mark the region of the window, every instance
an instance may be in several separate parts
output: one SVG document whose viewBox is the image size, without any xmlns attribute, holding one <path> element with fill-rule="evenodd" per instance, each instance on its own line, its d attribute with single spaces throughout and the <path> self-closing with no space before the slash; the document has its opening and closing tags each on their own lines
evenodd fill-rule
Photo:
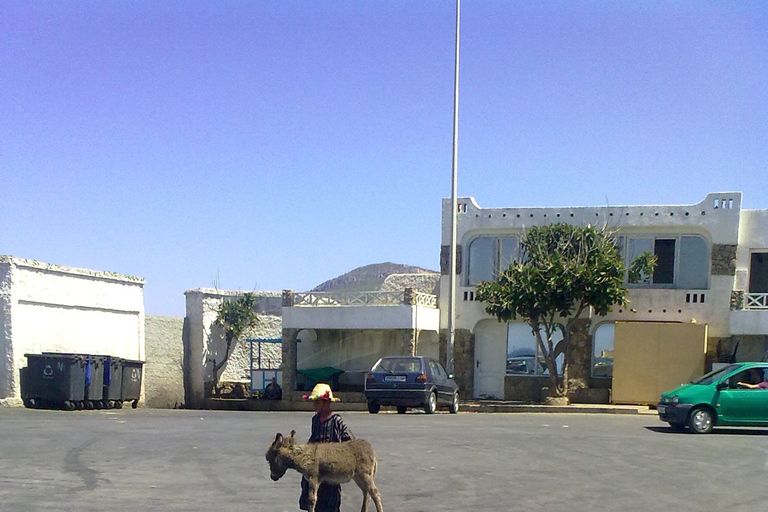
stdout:
<svg viewBox="0 0 768 512">
<path fill-rule="evenodd" d="M 601 378 L 612 378 L 613 370 L 613 359 L 615 323 L 603 323 L 597 327 L 593 335 L 592 377 Z"/>
<path fill-rule="evenodd" d="M 627 237 L 626 242 L 626 250 L 621 250 L 622 255 L 626 255 L 625 264 L 629 269 L 633 260 L 645 252 L 650 252 L 657 257 L 657 265 L 654 269 L 652 275 L 641 275 L 639 279 L 629 282 L 629 284 L 694 289 L 706 289 L 708 285 L 709 259 L 708 243 L 702 237 L 693 235 L 684 236 L 646 237 Z M 623 237 L 619 237 L 618 242 L 623 249 L 625 241 Z"/>
<path fill-rule="evenodd" d="M 467 284 L 471 286 L 483 281 L 494 281 L 499 274 L 505 270 L 514 262 L 518 260 L 519 246 L 518 239 L 514 237 L 494 237 L 482 236 L 474 239 L 469 245 L 468 268 Z"/>
<path fill-rule="evenodd" d="M 509 375 L 549 375 L 544 355 L 540 352 L 537 341 L 528 324 L 520 322 L 510 322 L 508 326 L 507 359 L 506 372 Z M 561 352 L 556 359 L 558 374 L 561 375 L 564 356 Z M 553 342 L 556 346 L 562 339 L 562 330 L 557 330 L 553 337 Z"/>
</svg>

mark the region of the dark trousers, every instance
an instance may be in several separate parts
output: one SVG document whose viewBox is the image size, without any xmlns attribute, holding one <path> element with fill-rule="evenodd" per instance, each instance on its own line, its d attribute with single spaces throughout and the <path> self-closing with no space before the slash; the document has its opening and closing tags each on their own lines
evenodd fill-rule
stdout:
<svg viewBox="0 0 768 512">
<path fill-rule="evenodd" d="M 323 484 L 318 487 L 317 498 L 315 509 L 316 512 L 340 512 L 341 500 L 341 485 L 337 484 Z M 302 492 L 299 501 L 299 508 L 302 510 L 309 510 L 309 501 L 308 499 L 309 485 L 308 481 L 302 476 L 301 485 Z"/>
</svg>

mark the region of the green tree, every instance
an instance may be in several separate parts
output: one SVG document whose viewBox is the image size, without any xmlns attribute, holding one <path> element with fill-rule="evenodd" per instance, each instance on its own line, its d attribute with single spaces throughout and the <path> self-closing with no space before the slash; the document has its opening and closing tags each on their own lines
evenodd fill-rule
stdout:
<svg viewBox="0 0 768 512">
<path fill-rule="evenodd" d="M 625 306 L 627 302 L 624 282 L 626 270 L 614 235 L 606 229 L 599 229 L 591 226 L 579 227 L 566 224 L 553 224 L 529 229 L 522 235 L 521 246 L 524 257 L 502 272 L 494 282 L 482 282 L 477 287 L 477 298 L 486 303 L 485 311 L 503 322 L 520 318 L 529 324 L 547 367 L 550 381 L 550 396 L 566 397 L 568 392 L 568 356 L 571 332 L 574 323 L 591 307 L 596 315 L 604 316 L 616 305 Z M 651 274 L 657 260 L 651 253 L 644 253 L 630 264 L 629 275 Z M 556 360 L 563 353 L 562 376 L 558 375 Z M 552 337 L 560 330 L 563 340 L 555 345 Z"/>
<path fill-rule="evenodd" d="M 257 325 L 259 319 L 255 311 L 256 299 L 254 293 L 246 293 L 236 299 L 223 300 L 217 308 L 217 318 L 213 323 L 222 329 L 226 344 L 225 352 L 219 361 L 214 360 L 213 377 L 213 389 L 217 391 L 220 378 L 220 372 L 228 360 L 237 343 L 243 334 Z"/>
</svg>

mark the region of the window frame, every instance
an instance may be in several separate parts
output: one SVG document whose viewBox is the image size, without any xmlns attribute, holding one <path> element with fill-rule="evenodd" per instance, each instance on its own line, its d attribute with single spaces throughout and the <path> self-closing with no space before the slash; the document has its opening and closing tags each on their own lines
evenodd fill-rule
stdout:
<svg viewBox="0 0 768 512">
<path fill-rule="evenodd" d="M 486 279 L 473 279 L 472 273 L 473 263 L 473 257 L 472 245 L 479 240 L 490 240 L 492 244 L 491 253 L 491 272 L 493 281 L 497 280 L 499 273 L 508 268 L 510 264 L 520 261 L 520 238 L 518 234 L 500 235 L 493 235 L 481 234 L 472 238 L 467 245 L 466 272 L 466 276 L 464 281 L 466 286 L 475 286 Z M 510 240 L 515 240 L 514 258 L 508 263 L 503 262 L 505 255 L 503 249 L 504 242 Z M 473 255 L 477 258 L 477 254 Z"/>
<path fill-rule="evenodd" d="M 683 250 L 683 238 L 696 238 L 703 241 L 705 250 L 704 259 L 706 263 L 706 268 L 704 272 L 705 282 L 703 287 L 687 287 L 683 289 L 697 289 L 706 290 L 710 289 L 711 257 L 711 245 L 705 236 L 693 233 L 669 234 L 625 233 L 616 237 L 621 255 L 626 268 L 624 279 L 627 288 L 636 289 L 681 289 L 680 283 L 681 279 L 681 254 Z M 629 270 L 632 256 L 629 251 L 630 245 L 633 240 L 645 240 L 650 242 L 654 254 L 657 255 L 657 241 L 673 241 L 674 245 L 673 260 L 671 270 L 673 275 L 671 283 L 664 282 L 662 283 L 654 282 L 656 271 L 650 276 L 648 282 L 629 282 Z"/>
</svg>

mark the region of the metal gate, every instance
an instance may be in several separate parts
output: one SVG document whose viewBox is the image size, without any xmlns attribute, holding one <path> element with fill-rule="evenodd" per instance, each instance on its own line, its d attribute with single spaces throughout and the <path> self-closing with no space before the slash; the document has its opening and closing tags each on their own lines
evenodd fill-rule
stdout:
<svg viewBox="0 0 768 512">
<path fill-rule="evenodd" d="M 281 350 L 282 338 L 256 338 L 247 340 L 250 344 L 250 394 L 263 391 L 266 386 L 271 380 L 273 376 L 282 388 L 282 352 Z M 279 357 L 274 355 L 275 351 L 266 350 L 267 347 L 275 345 L 273 344 L 281 344 L 278 349 Z"/>
</svg>

